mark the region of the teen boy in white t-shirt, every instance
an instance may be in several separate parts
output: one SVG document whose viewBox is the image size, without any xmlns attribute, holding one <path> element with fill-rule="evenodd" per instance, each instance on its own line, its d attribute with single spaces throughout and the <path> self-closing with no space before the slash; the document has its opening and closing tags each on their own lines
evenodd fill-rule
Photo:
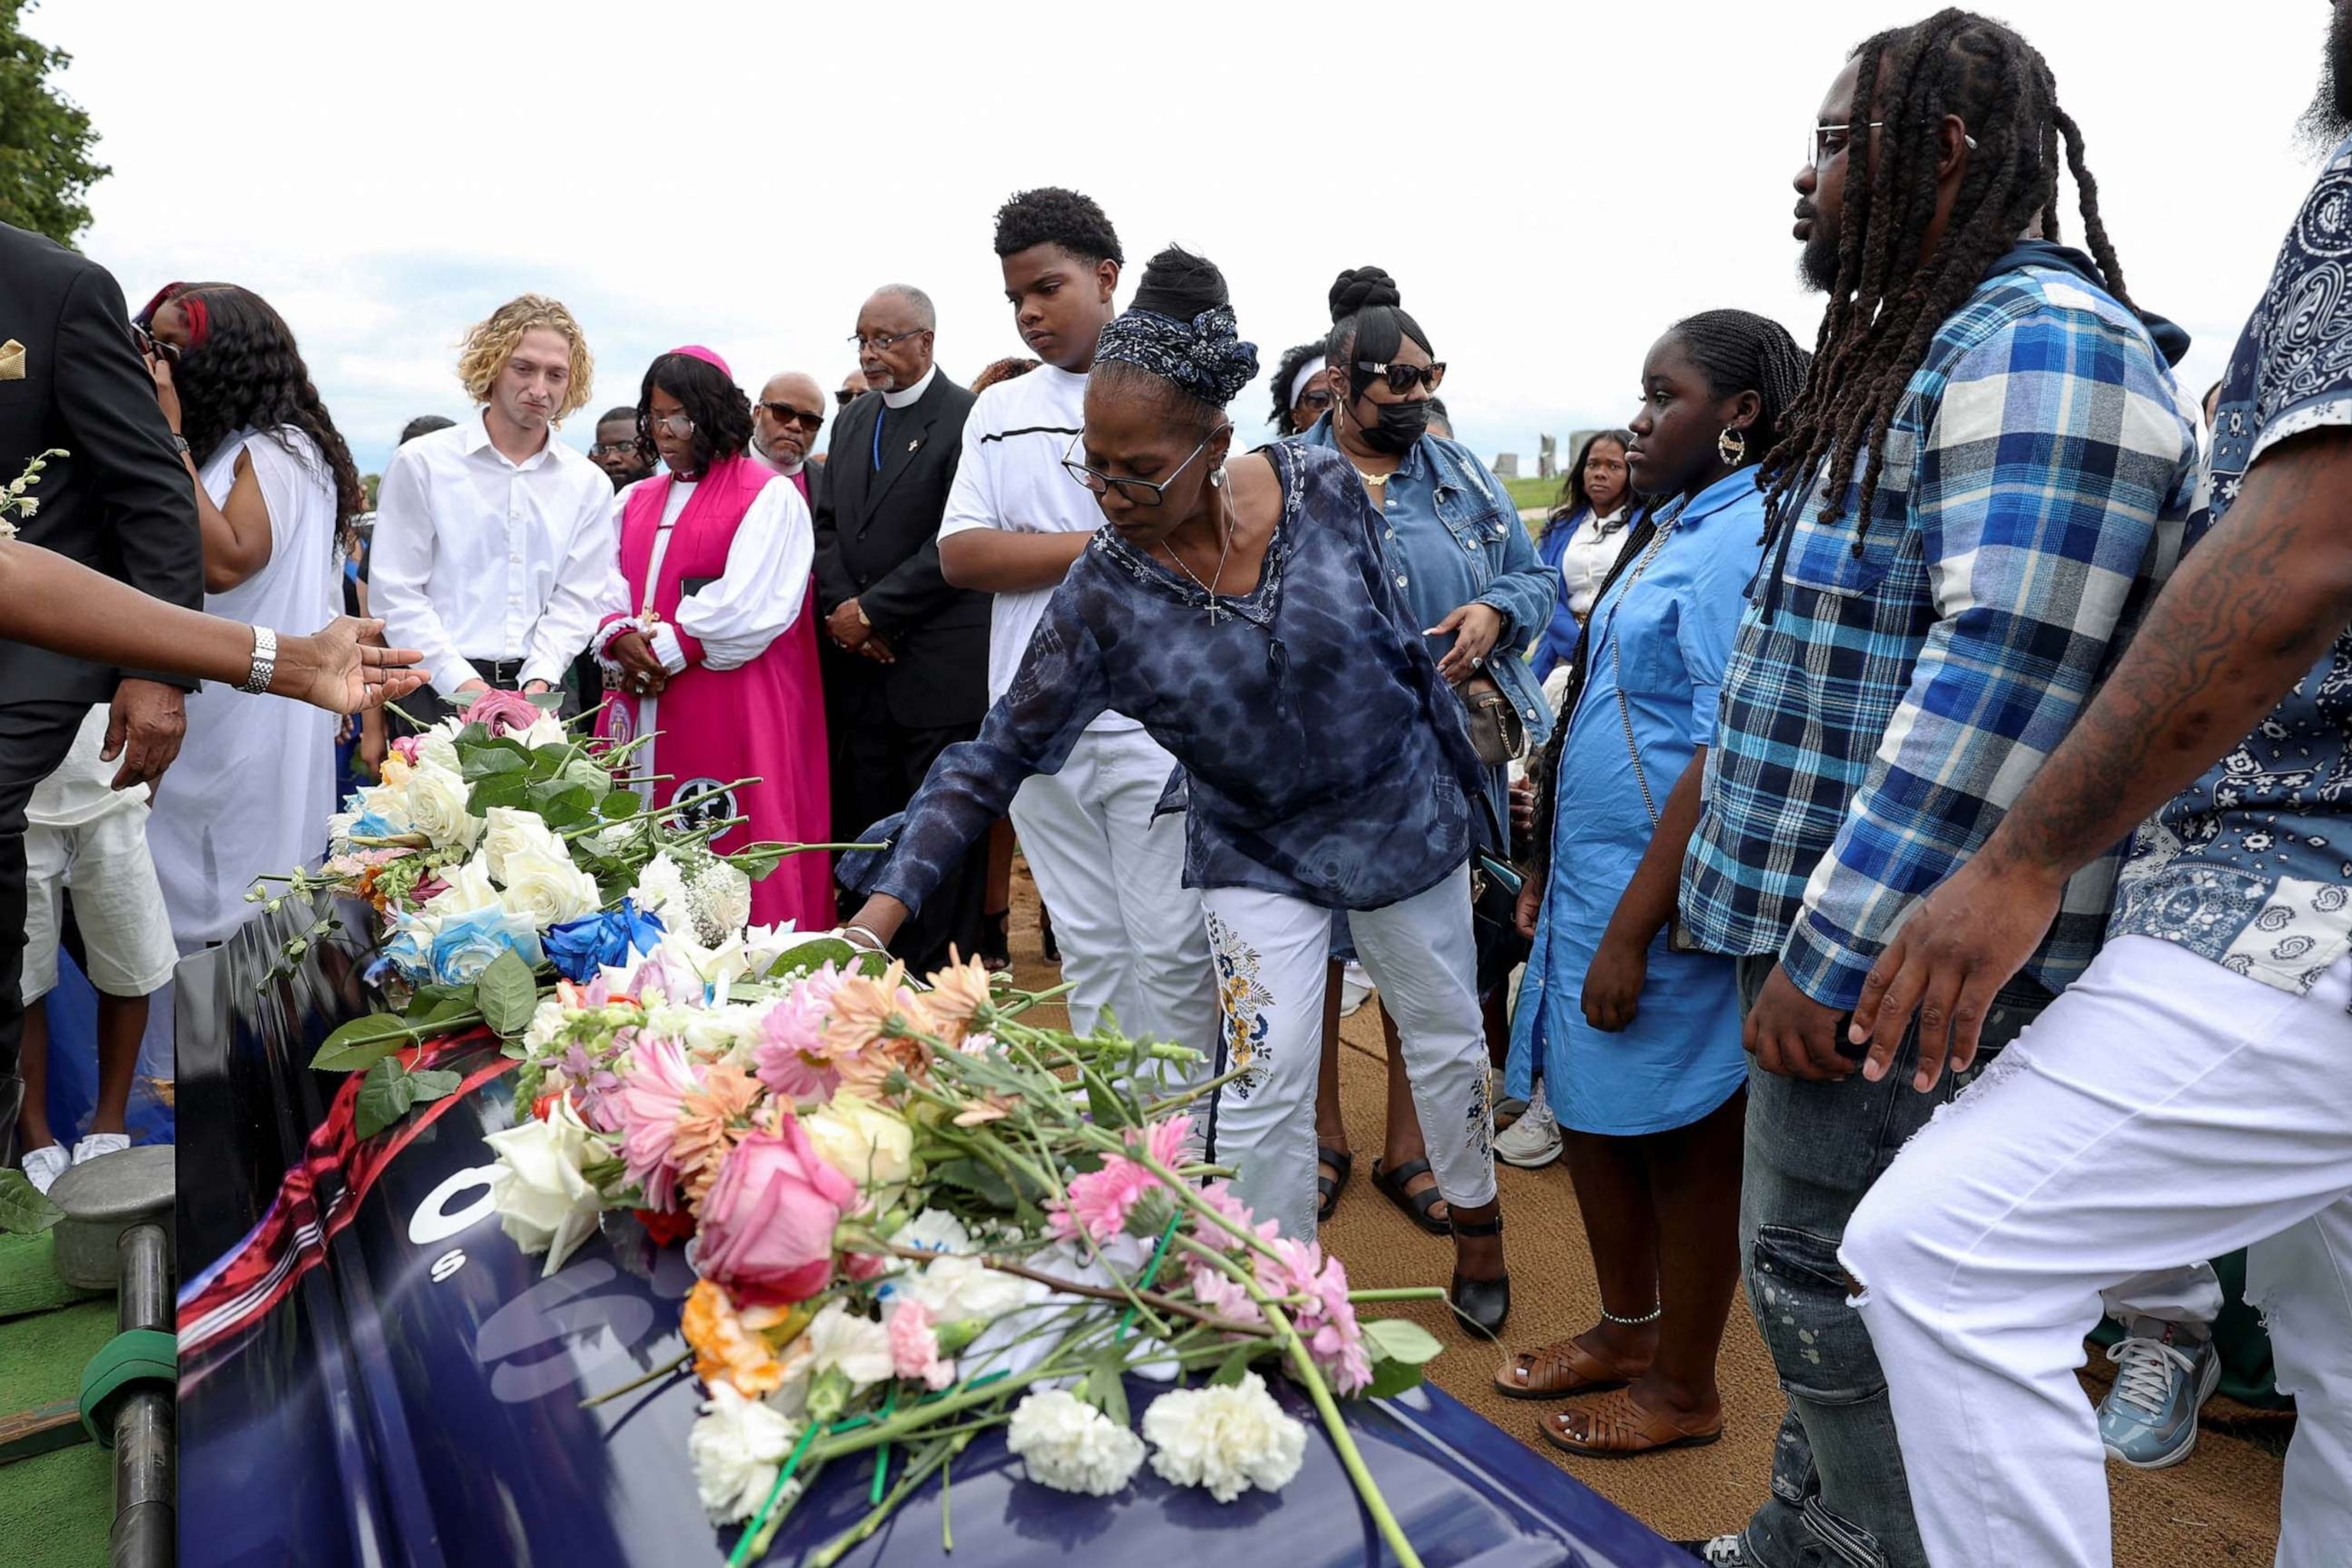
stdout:
<svg viewBox="0 0 2352 1568">
<path fill-rule="evenodd" d="M 1017 328 L 1041 367 L 984 391 L 965 421 L 961 458 L 940 532 L 940 564 L 950 584 L 992 593 L 989 679 L 992 703 L 1006 694 L 1050 595 L 1104 520 L 1094 497 L 1062 467 L 1081 428 L 1086 379 L 1101 330 L 1112 320 L 1122 253 L 1109 220 L 1089 197 L 1046 186 L 1015 195 L 998 213 L 995 244 Z M 1180 812 L 1154 817 L 1176 763 L 1133 720 L 1109 712 L 1090 725 L 1058 773 L 1030 777 L 1014 796 L 1010 815 L 1043 898 L 1053 912 L 1075 1029 L 1088 1032 L 1104 1008 L 1113 1008 L 1123 1029 L 1212 1053 L 1216 1016 L 1215 984 L 1198 891 L 1183 888 L 1184 824 Z"/>
</svg>

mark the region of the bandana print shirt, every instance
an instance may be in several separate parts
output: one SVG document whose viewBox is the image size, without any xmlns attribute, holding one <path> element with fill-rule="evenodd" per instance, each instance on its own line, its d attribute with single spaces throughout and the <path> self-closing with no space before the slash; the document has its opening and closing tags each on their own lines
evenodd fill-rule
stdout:
<svg viewBox="0 0 2352 1568">
<path fill-rule="evenodd" d="M 2109 935 L 2137 934 L 2175 942 L 2237 973 L 2285 990 L 2305 993 L 2352 944 L 2352 626 L 2348 628 L 2253 731 L 2139 830 L 2121 879 Z M 2237 343 L 2223 384 L 2203 503 L 2191 519 L 2191 542 L 2227 515 L 2246 474 L 2265 453 L 2293 435 L 2352 423 L 2352 140 L 2336 148 L 2286 237 L 2266 291 Z"/>
</svg>

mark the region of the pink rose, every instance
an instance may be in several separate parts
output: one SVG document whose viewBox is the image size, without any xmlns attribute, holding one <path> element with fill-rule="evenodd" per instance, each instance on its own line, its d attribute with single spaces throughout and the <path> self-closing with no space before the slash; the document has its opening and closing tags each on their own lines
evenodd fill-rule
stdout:
<svg viewBox="0 0 2352 1568">
<path fill-rule="evenodd" d="M 858 1204 L 857 1186 L 819 1157 L 795 1117 L 786 1114 L 774 1133 L 754 1129 L 728 1153 L 704 1202 L 697 1264 L 700 1274 L 723 1285 L 740 1303 L 774 1304 L 803 1301 L 826 1289 L 834 1273 L 834 1233 L 842 1215 Z"/>
<path fill-rule="evenodd" d="M 492 689 L 482 693 L 465 711 L 462 717 L 465 723 L 483 723 L 493 738 L 527 730 L 540 718 L 541 710 L 530 698 L 520 693 Z"/>
</svg>

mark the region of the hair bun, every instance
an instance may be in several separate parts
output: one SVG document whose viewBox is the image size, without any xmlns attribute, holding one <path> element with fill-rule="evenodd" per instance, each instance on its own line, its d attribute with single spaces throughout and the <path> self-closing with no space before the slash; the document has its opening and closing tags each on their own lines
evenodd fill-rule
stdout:
<svg viewBox="0 0 2352 1568">
<path fill-rule="evenodd" d="M 1184 321 L 1230 303 L 1229 290 L 1220 268 L 1205 258 L 1171 245 L 1150 258 L 1131 306 Z"/>
<path fill-rule="evenodd" d="M 1328 302 L 1334 322 L 1344 321 L 1366 309 L 1378 306 L 1399 307 L 1402 297 L 1393 279 L 1381 268 L 1367 266 L 1342 271 L 1329 289 Z"/>
</svg>

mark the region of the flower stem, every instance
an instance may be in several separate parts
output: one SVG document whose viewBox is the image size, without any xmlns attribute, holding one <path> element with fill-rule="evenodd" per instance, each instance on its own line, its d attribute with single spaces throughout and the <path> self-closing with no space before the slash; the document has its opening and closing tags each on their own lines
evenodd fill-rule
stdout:
<svg viewBox="0 0 2352 1568">
<path fill-rule="evenodd" d="M 914 1487 L 926 1480 L 931 1472 L 941 1468 L 971 1439 L 969 1435 L 948 1439 L 922 1459 L 909 1466 L 898 1484 L 856 1524 L 803 1559 L 808 1568 L 828 1568 L 878 1529 Z"/>
<path fill-rule="evenodd" d="M 655 1367 L 639 1376 L 616 1387 L 582 1400 L 579 1406 L 583 1409 L 601 1405 L 679 1371 L 692 1360 L 695 1352 L 689 1348 L 669 1362 Z"/>
<path fill-rule="evenodd" d="M 1299 1379 L 1318 1408 L 1341 1462 L 1364 1505 L 1397 1558 L 1400 1568 L 1423 1568 L 1419 1557 L 1370 1475 L 1323 1376 L 1281 1306 L 1264 1299 L 1260 1306 L 1286 1341 L 1287 1352 Z"/>
<path fill-rule="evenodd" d="M 1432 1286 L 1428 1287 L 1361 1289 L 1350 1289 L 1349 1299 L 1351 1303 L 1378 1303 L 1402 1301 L 1442 1300 L 1447 1295 L 1444 1288 Z"/>
</svg>

